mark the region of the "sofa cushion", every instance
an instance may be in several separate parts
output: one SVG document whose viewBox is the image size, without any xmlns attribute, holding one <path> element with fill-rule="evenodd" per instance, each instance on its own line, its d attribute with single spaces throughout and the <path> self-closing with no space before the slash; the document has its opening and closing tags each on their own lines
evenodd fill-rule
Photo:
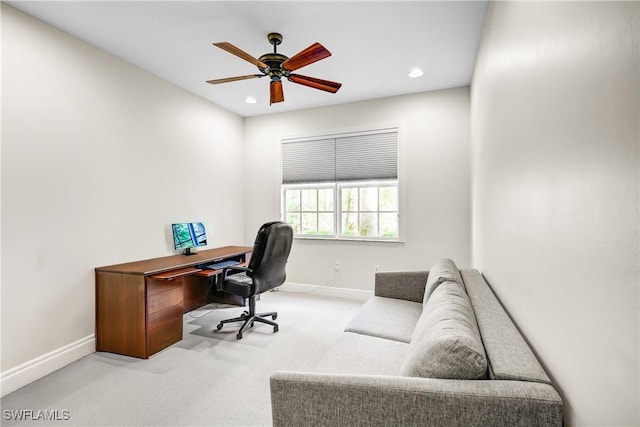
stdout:
<svg viewBox="0 0 640 427">
<path fill-rule="evenodd" d="M 454 262 L 450 259 L 445 258 L 438 261 L 432 266 L 428 273 L 423 300 L 423 305 L 425 305 L 433 292 L 440 284 L 449 281 L 458 283 L 464 285 L 459 271 Z"/>
<path fill-rule="evenodd" d="M 461 270 L 465 285 L 465 289 L 473 305 L 478 327 L 480 331 L 488 360 L 490 378 L 500 380 L 514 380 L 538 382 L 553 384 L 522 335 L 518 330 L 488 284 L 478 270 Z"/>
<path fill-rule="evenodd" d="M 407 356 L 401 368 L 402 375 L 424 377 L 450 379 L 477 379 L 485 377 L 487 369 L 487 360 L 472 307 L 463 286 L 454 282 L 446 282 L 434 290 L 415 328 L 408 350 Z"/>
<path fill-rule="evenodd" d="M 355 333 L 344 332 L 320 362 L 317 368 L 317 372 L 362 375 L 399 375 L 400 369 L 406 354 L 409 344 Z"/>
<path fill-rule="evenodd" d="M 373 296 L 366 302 L 347 326 L 345 331 L 394 340 L 406 343 L 410 342 L 416 324 L 422 313 L 422 304 L 415 302 L 391 298 Z"/>
</svg>

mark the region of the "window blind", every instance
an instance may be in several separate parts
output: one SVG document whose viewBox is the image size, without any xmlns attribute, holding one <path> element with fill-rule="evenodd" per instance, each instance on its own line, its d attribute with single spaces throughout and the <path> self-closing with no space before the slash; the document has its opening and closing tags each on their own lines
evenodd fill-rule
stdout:
<svg viewBox="0 0 640 427">
<path fill-rule="evenodd" d="M 398 147 L 397 128 L 373 133 L 348 135 L 339 137 L 299 141 L 282 141 L 282 184 L 288 184 L 318 182 L 351 181 L 381 179 L 398 179 Z"/>
<path fill-rule="evenodd" d="M 313 140 L 282 143 L 282 183 L 288 183 L 321 182 L 326 181 L 335 181 L 335 139 L 321 139 L 317 140 Z"/>
</svg>

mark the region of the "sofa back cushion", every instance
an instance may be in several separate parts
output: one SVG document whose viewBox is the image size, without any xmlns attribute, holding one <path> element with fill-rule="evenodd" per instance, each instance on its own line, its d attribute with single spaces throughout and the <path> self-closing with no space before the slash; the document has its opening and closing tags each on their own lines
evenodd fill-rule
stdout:
<svg viewBox="0 0 640 427">
<path fill-rule="evenodd" d="M 401 369 L 401 374 L 407 376 L 450 379 L 478 379 L 486 377 L 487 361 L 473 310 L 462 284 L 454 282 L 445 282 L 434 290 L 426 305 L 413 333 L 406 358 Z"/>
<path fill-rule="evenodd" d="M 459 283 L 464 286 L 462 278 L 459 270 L 455 264 L 451 259 L 443 258 L 445 259 L 438 260 L 431 268 L 428 273 L 423 300 L 423 306 L 426 306 L 427 302 L 431 295 L 439 285 L 447 281 Z"/>
</svg>

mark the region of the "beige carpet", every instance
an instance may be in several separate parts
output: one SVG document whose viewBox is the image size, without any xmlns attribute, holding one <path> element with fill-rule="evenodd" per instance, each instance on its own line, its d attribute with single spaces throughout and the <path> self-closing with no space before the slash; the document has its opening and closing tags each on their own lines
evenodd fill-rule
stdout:
<svg viewBox="0 0 640 427">
<path fill-rule="evenodd" d="M 3 426 L 51 425 L 78 426 L 256 426 L 271 424 L 269 375 L 276 370 L 306 370 L 314 367 L 363 302 L 319 296 L 313 293 L 280 292 L 265 293 L 257 304 L 257 311 L 277 311 L 280 330 L 274 334 L 270 326 L 256 323 L 238 342 L 234 337 L 240 324 L 228 324 L 219 332 L 215 327 L 220 320 L 237 316 L 243 311 L 243 307 L 207 306 L 184 315 L 184 340 L 145 360 L 107 353 L 94 353 L 1 399 Z M 69 420 L 52 421 L 34 420 L 7 420 L 6 411 L 31 410 L 35 419 L 41 410 Z"/>
</svg>

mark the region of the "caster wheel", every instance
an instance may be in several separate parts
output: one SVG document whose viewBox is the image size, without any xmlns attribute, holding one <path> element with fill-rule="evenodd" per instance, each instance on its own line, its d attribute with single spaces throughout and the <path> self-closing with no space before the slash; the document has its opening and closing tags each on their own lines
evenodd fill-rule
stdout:
<svg viewBox="0 0 640 427">
<path fill-rule="evenodd" d="M 274 333 L 275 333 L 279 331 L 279 327 L 278 326 L 274 326 Z"/>
<path fill-rule="evenodd" d="M 216 330 L 221 330 L 223 326 L 223 323 L 219 323 L 216 328 L 218 329 Z"/>
<path fill-rule="evenodd" d="M 251 322 L 250 327 L 252 328 L 254 326 L 254 322 Z"/>
<path fill-rule="evenodd" d="M 272 320 L 276 320 L 277 318 L 277 314 L 273 314 L 275 315 L 272 315 Z"/>
<path fill-rule="evenodd" d="M 246 311 L 243 311 L 242 315 L 244 316 L 248 316 L 249 314 L 249 312 L 245 310 Z"/>
<path fill-rule="evenodd" d="M 242 339 L 242 333 L 238 333 L 236 336 L 237 341 L 238 340 Z"/>
</svg>

